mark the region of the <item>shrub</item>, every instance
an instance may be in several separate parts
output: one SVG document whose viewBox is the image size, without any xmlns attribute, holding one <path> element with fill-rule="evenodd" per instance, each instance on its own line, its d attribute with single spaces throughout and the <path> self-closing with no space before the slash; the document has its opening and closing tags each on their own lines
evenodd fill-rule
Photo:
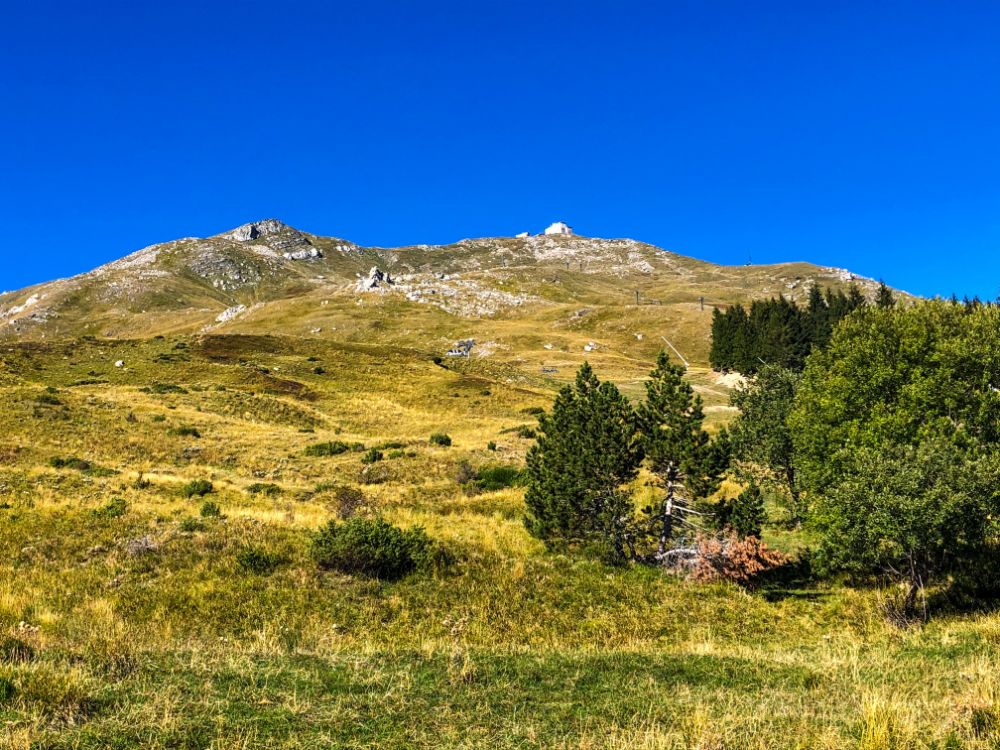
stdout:
<svg viewBox="0 0 1000 750">
<path fill-rule="evenodd" d="M 256 495 L 261 494 L 271 498 L 281 494 L 282 490 L 280 486 L 272 483 L 255 483 L 247 486 L 247 491 L 249 494 Z"/>
<path fill-rule="evenodd" d="M 269 551 L 261 547 L 251 546 L 242 550 L 237 554 L 236 559 L 240 568 L 249 573 L 266 576 L 271 574 L 280 566 L 287 562 L 287 557 L 278 553 Z"/>
<path fill-rule="evenodd" d="M 487 449 L 492 452 L 498 451 L 497 450 L 497 445 L 495 441 L 489 441 L 487 444 Z"/>
<path fill-rule="evenodd" d="M 504 465 L 483 467 L 479 470 L 476 483 L 481 491 L 490 492 L 521 485 L 524 479 L 524 472 L 516 466 Z"/>
<path fill-rule="evenodd" d="M 196 497 L 202 497 L 214 491 L 213 482 L 202 479 L 197 479 L 191 481 L 183 487 L 183 493 L 187 498 Z"/>
<path fill-rule="evenodd" d="M 521 414 L 522 413 L 530 415 L 539 416 L 545 413 L 545 408 L 538 406 L 533 406 L 531 407 L 527 407 L 521 410 Z"/>
<path fill-rule="evenodd" d="M 759 538 L 766 518 L 766 513 L 764 501 L 760 488 L 752 483 L 735 498 L 721 500 L 715 507 L 715 527 L 721 531 L 731 531 L 741 538 L 753 536 Z"/>
<path fill-rule="evenodd" d="M 93 516 L 108 518 L 118 518 L 122 516 L 127 512 L 128 506 L 126 502 L 123 498 L 113 498 L 106 504 L 100 508 L 93 511 Z"/>
<path fill-rule="evenodd" d="M 702 581 L 730 581 L 744 587 L 751 588 L 758 577 L 790 563 L 790 558 L 781 552 L 768 548 L 759 538 L 751 536 L 741 539 L 735 535 L 725 535 L 699 538 L 696 547 L 696 553 L 691 572 L 691 578 Z"/>
<path fill-rule="evenodd" d="M 307 456 L 319 457 L 328 456 L 333 456 L 341 454 L 351 450 L 351 446 L 342 441 L 328 441 L 307 446 L 304 452 Z"/>
<path fill-rule="evenodd" d="M 516 433 L 520 438 L 527 439 L 535 439 L 537 436 L 536 430 L 526 425 L 522 425 L 516 429 Z"/>
<path fill-rule="evenodd" d="M 139 390 L 145 393 L 156 394 L 162 395 L 169 394 L 185 394 L 189 392 L 184 388 L 175 384 L 167 383 L 155 383 Z"/>
<path fill-rule="evenodd" d="M 369 449 L 361 459 L 362 464 L 372 464 L 383 460 L 384 456 L 382 452 L 376 448 Z"/>
<path fill-rule="evenodd" d="M 192 533 L 205 530 L 205 525 L 201 520 L 191 517 L 189 517 L 182 520 L 179 525 L 179 531 L 186 533 Z"/>
<path fill-rule="evenodd" d="M 334 490 L 334 500 L 333 505 L 338 517 L 344 520 L 350 519 L 356 515 L 360 509 L 367 505 L 368 501 L 366 497 L 362 491 L 356 488 L 345 486 L 337 486 Z"/>
<path fill-rule="evenodd" d="M 49 463 L 51 467 L 59 469 L 66 468 L 84 472 L 91 470 L 92 464 L 88 461 L 73 457 L 67 458 L 57 457 L 53 457 Z"/>
<path fill-rule="evenodd" d="M 313 373 L 317 375 L 322 375 L 326 372 L 324 368 L 320 366 L 318 366 L 313 368 Z"/>
<path fill-rule="evenodd" d="M 205 501 L 201 507 L 200 514 L 203 518 L 221 518 L 222 514 L 220 506 L 215 501 Z"/>
<path fill-rule="evenodd" d="M 62 405 L 62 401 L 58 398 L 50 393 L 43 393 L 36 398 L 36 403 L 42 405 L 58 406 Z"/>
<path fill-rule="evenodd" d="M 444 447 L 448 447 L 452 445 L 452 439 L 447 433 L 435 433 L 430 436 L 430 442 L 432 445 L 436 445 Z"/>
<path fill-rule="evenodd" d="M 357 518 L 341 523 L 332 521 L 313 537 L 312 554 L 320 568 L 338 571 L 342 573 L 391 581 L 398 580 L 418 569 L 433 567 L 440 563 L 440 554 L 434 544 L 422 529 L 418 527 L 405 531 L 381 519 L 366 519 Z"/>
<path fill-rule="evenodd" d="M 187 436 L 197 438 L 201 437 L 200 431 L 195 427 L 183 425 L 176 428 L 172 431 L 173 434 L 184 437 Z"/>
<path fill-rule="evenodd" d="M 373 485 L 382 484 L 389 481 L 391 477 L 391 473 L 388 467 L 381 463 L 377 463 L 363 466 L 358 474 L 358 479 L 359 483 L 367 485 Z"/>
<path fill-rule="evenodd" d="M 151 419 L 152 422 L 161 423 L 166 421 L 166 415 L 157 414 L 152 416 Z"/>
</svg>

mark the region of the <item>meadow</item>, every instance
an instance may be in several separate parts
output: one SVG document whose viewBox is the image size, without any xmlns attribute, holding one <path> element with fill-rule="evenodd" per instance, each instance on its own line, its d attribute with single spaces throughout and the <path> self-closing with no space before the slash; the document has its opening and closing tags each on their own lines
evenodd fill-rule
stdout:
<svg viewBox="0 0 1000 750">
<path fill-rule="evenodd" d="M 1000 615 L 941 610 L 925 624 L 900 629 L 886 621 L 883 603 L 898 592 L 832 581 L 783 580 L 750 592 L 730 584 L 697 583 L 646 568 L 613 568 L 585 558 L 550 553 L 524 529 L 522 488 L 476 491 L 465 479 L 479 468 L 522 465 L 539 409 L 549 407 L 559 382 L 483 358 L 440 361 L 415 349 L 284 336 L 213 335 L 7 344 L 0 353 L 0 745 L 12 748 L 702 748 L 1000 748 Z M 311 536 L 323 523 L 345 512 L 345 503 L 404 527 L 420 525 L 455 558 L 448 568 L 387 583 L 320 570 L 308 553 Z M 649 363 L 598 352 L 594 368 L 635 397 Z M 726 420 L 727 394 L 706 369 L 690 370 L 716 424 Z M 802 534 L 775 526 L 766 532 L 769 543 L 792 552 L 806 544 Z M 372 447 L 384 458 L 362 462 Z M 430 441 L 443 432 L 451 446 Z"/>
</svg>

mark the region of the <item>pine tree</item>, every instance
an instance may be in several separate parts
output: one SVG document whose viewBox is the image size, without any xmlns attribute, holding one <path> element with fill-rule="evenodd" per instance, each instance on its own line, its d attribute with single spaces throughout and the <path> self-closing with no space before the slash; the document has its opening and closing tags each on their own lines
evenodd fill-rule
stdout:
<svg viewBox="0 0 1000 750">
<path fill-rule="evenodd" d="M 888 286 L 884 282 L 880 280 L 879 287 L 875 303 L 877 307 L 886 308 L 895 306 L 896 301 L 894 296 Z"/>
<path fill-rule="evenodd" d="M 541 416 L 537 441 L 527 455 L 526 526 L 532 534 L 552 546 L 567 546 L 596 540 L 606 542 L 620 559 L 630 548 L 633 511 L 630 499 L 620 492 L 620 487 L 635 478 L 642 456 L 642 448 L 637 434 L 635 412 L 627 400 L 611 383 L 598 380 L 589 364 L 585 363 L 578 372 L 574 386 L 565 386 L 556 397 L 551 414 Z"/>
<path fill-rule="evenodd" d="M 683 378 L 684 368 L 670 362 L 665 352 L 661 352 L 655 368 L 646 384 L 646 400 L 639 408 L 638 413 L 643 443 L 650 467 L 662 483 L 663 497 L 658 506 L 647 508 L 650 518 L 649 533 L 655 540 L 656 551 L 654 560 L 662 560 L 679 526 L 690 525 L 689 515 L 696 512 L 694 505 L 717 488 L 728 461 L 728 448 L 725 439 L 711 440 L 703 428 L 704 417 L 701 399 Z"/>
</svg>

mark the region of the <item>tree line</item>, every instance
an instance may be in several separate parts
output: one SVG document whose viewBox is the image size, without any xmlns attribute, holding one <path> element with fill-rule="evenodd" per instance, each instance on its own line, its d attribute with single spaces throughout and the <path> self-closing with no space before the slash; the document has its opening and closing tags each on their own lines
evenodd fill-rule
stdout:
<svg viewBox="0 0 1000 750">
<path fill-rule="evenodd" d="M 540 419 L 538 438 L 527 459 L 526 527 L 553 548 L 592 550 L 615 562 L 680 567 L 693 561 L 724 565 L 735 581 L 780 562 L 759 540 L 764 525 L 805 526 L 813 543 L 807 557 L 814 575 L 906 582 L 906 592 L 897 609 L 901 618 L 917 615 L 920 595 L 929 586 L 948 596 L 957 591 L 1000 594 L 1000 578 L 995 573 L 1000 547 L 1000 306 L 934 300 L 906 306 L 864 305 L 837 323 L 824 347 L 814 347 L 800 371 L 780 364 L 764 364 L 731 398 L 740 413 L 731 425 L 711 436 L 705 429 L 702 401 L 684 378 L 684 369 L 661 354 L 646 384 L 645 399 L 635 406 L 586 364 Z M 741 489 L 735 497 L 716 492 L 725 477 Z M 636 478 L 644 466 L 653 487 L 640 488 Z"/>
<path fill-rule="evenodd" d="M 721 311 L 718 307 L 713 311 L 711 348 L 709 357 L 712 367 L 719 370 L 733 370 L 746 374 L 754 374 L 762 365 L 771 364 L 801 370 L 811 350 L 827 345 L 836 324 L 852 312 L 866 304 L 866 298 L 856 286 L 852 285 L 847 293 L 813 285 L 804 307 L 782 296 L 765 300 L 754 300 L 748 309 L 738 304 Z M 896 303 L 892 291 L 881 282 L 874 304 L 880 307 L 891 307 Z"/>
</svg>

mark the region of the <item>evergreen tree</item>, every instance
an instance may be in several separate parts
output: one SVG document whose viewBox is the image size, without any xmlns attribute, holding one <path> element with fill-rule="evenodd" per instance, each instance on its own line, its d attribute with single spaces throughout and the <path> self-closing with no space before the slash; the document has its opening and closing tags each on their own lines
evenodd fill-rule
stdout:
<svg viewBox="0 0 1000 750">
<path fill-rule="evenodd" d="M 649 533 L 655 540 L 655 560 L 662 560 L 679 526 L 690 525 L 688 516 L 695 511 L 694 504 L 715 491 L 728 464 L 728 446 L 725 437 L 712 441 L 703 428 L 704 417 L 701 399 L 683 378 L 684 368 L 670 362 L 665 352 L 660 352 L 655 368 L 646 384 L 646 401 L 637 409 L 643 442 L 650 468 L 662 484 L 663 496 L 658 505 L 647 509 L 650 518 Z"/>
<path fill-rule="evenodd" d="M 731 434 L 734 456 L 746 463 L 758 481 L 776 485 L 787 498 L 787 507 L 791 520 L 798 522 L 803 514 L 800 499 L 799 481 L 792 438 L 787 421 L 794 404 L 795 395 L 801 376 L 799 372 L 777 366 L 768 366 L 760 369 L 753 381 L 732 394 L 730 402 L 740 410 L 740 415 L 733 424 Z"/>
<path fill-rule="evenodd" d="M 565 386 L 558 394 L 551 413 L 540 417 L 537 441 L 527 455 L 526 525 L 530 533 L 552 546 L 564 546 L 596 541 L 607 543 L 621 560 L 632 543 L 633 510 L 631 501 L 619 488 L 635 478 L 642 456 L 642 448 L 637 434 L 634 410 L 613 384 L 599 381 L 588 363 L 580 368 L 573 386 Z"/>
<path fill-rule="evenodd" d="M 896 302 L 895 298 L 888 286 L 881 279 L 875 303 L 876 307 L 884 308 L 893 307 Z"/>
</svg>

